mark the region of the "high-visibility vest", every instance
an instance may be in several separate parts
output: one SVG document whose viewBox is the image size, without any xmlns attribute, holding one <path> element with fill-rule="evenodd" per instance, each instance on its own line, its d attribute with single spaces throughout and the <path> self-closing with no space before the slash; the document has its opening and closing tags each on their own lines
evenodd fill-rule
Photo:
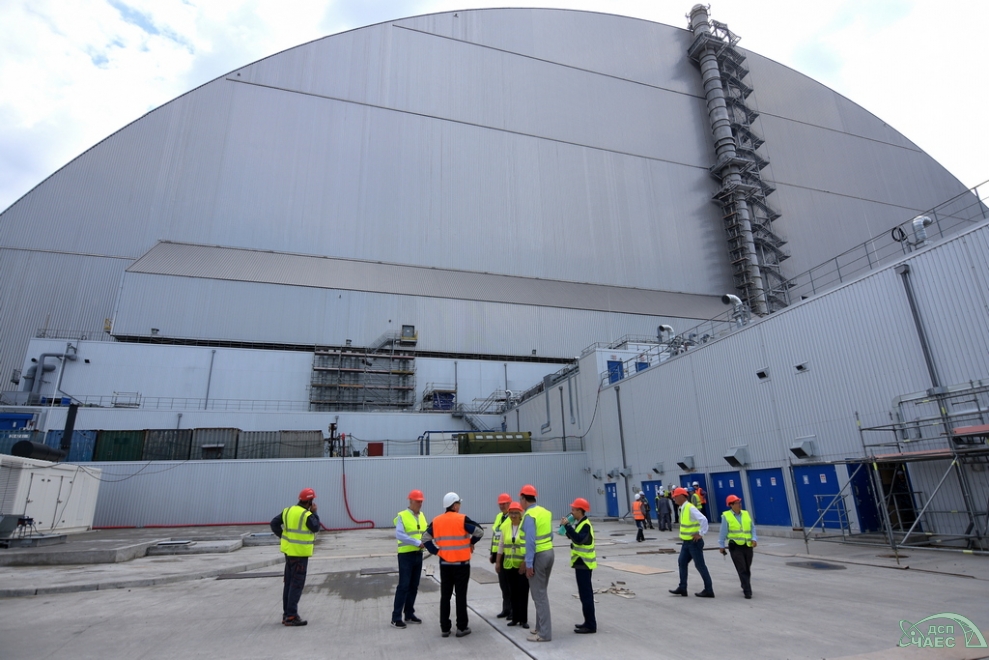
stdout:
<svg viewBox="0 0 989 660">
<path fill-rule="evenodd" d="M 428 525 L 425 517 L 420 510 L 417 515 L 407 508 L 397 514 L 393 521 L 397 528 L 399 520 L 401 519 L 406 534 L 412 538 L 417 540 L 421 540 L 422 535 Z M 415 552 L 420 550 L 420 546 L 410 544 L 400 539 L 397 539 L 398 548 L 397 553 L 404 553 Z"/>
<path fill-rule="evenodd" d="M 315 533 L 308 529 L 306 522 L 311 515 L 310 511 L 298 505 L 294 505 L 282 511 L 282 532 L 280 544 L 281 551 L 288 556 L 303 557 L 309 557 L 313 555 Z"/>
<path fill-rule="evenodd" d="M 521 521 L 515 532 L 515 537 L 512 536 L 513 532 L 512 521 L 506 518 L 500 529 L 503 541 L 504 558 L 503 563 L 505 569 L 517 569 L 524 563 L 525 547 L 525 536 L 522 528 Z"/>
<path fill-rule="evenodd" d="M 523 513 L 523 523 L 525 517 L 529 517 L 533 519 L 535 524 L 535 552 L 537 553 L 552 550 L 553 521 L 551 512 L 543 507 L 536 505 L 532 505 Z"/>
<path fill-rule="evenodd" d="M 745 510 L 741 510 L 741 521 L 737 519 L 733 511 L 724 511 L 723 515 L 728 525 L 728 530 L 727 539 L 739 545 L 743 545 L 752 546 L 752 521 L 749 512 Z"/>
<path fill-rule="evenodd" d="M 501 528 L 503 524 L 508 518 L 507 514 L 500 511 L 495 518 L 492 528 L 492 535 L 491 554 L 497 553 L 498 549 L 499 541 L 502 537 L 502 533 Z"/>
<path fill-rule="evenodd" d="M 681 508 L 680 515 L 680 530 L 679 535 L 682 540 L 692 540 L 695 533 L 699 533 L 701 527 L 700 522 L 693 520 L 690 516 L 690 510 L 696 508 L 691 502 L 684 502 Z"/>
<path fill-rule="evenodd" d="M 635 520 L 644 520 L 645 518 L 644 514 L 642 511 L 642 505 L 641 500 L 637 499 L 633 503 L 633 516 Z"/>
<path fill-rule="evenodd" d="M 575 543 L 571 543 L 571 567 L 574 566 L 578 558 L 582 559 L 587 568 L 592 570 L 596 568 L 596 562 L 595 541 L 593 532 L 593 528 L 588 518 L 585 517 L 575 525 L 575 530 L 578 534 L 586 527 L 590 528 L 591 538 L 590 543 L 585 545 L 579 545 Z"/>
<path fill-rule="evenodd" d="M 472 536 L 465 530 L 465 523 L 466 515 L 449 511 L 436 517 L 432 522 L 433 534 L 433 540 L 438 549 L 438 555 L 444 561 L 453 563 L 469 561 L 472 553 L 470 541 Z"/>
<path fill-rule="evenodd" d="M 706 497 L 702 488 L 698 487 L 695 492 L 698 496 L 701 505 L 706 504 Z"/>
</svg>

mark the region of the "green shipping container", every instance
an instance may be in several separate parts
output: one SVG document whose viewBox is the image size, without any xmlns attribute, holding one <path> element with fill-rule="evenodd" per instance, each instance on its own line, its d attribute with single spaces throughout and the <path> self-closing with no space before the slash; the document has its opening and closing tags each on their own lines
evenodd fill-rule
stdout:
<svg viewBox="0 0 989 660">
<path fill-rule="evenodd" d="M 495 432 L 479 432 L 463 433 L 458 436 L 458 444 L 459 454 L 489 454 L 512 453 L 531 453 L 531 432 Z"/>
<path fill-rule="evenodd" d="M 110 461 L 142 461 L 146 430 L 100 430 L 98 434 L 93 457 L 93 462 Z"/>
</svg>

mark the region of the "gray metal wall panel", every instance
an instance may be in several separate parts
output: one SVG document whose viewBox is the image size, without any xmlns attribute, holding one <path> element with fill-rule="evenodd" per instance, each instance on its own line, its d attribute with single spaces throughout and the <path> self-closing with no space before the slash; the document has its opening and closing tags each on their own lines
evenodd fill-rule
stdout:
<svg viewBox="0 0 989 660">
<path fill-rule="evenodd" d="M 294 502 L 301 487 L 312 487 L 316 492 L 323 524 L 328 527 L 353 527 L 343 503 L 342 473 L 347 472 L 347 499 L 354 518 L 373 520 L 377 526 L 390 527 L 395 514 L 407 503 L 407 492 L 416 487 L 425 492 L 424 512 L 430 519 L 442 512 L 441 499 L 447 491 L 455 491 L 464 499 L 463 511 L 480 522 L 490 522 L 497 511 L 496 497 L 502 492 L 516 493 L 524 483 L 533 483 L 540 492 L 539 502 L 555 513 L 569 512 L 569 502 L 590 490 L 585 453 L 575 452 L 563 454 L 488 455 L 457 457 L 384 458 L 191 461 L 178 466 L 141 463 L 105 463 L 93 465 L 104 470 L 94 526 L 180 525 L 222 523 L 266 523 L 284 507 Z"/>
<path fill-rule="evenodd" d="M 859 412 L 864 426 L 888 425 L 894 397 L 930 388 L 928 372 L 900 276 L 890 266 L 825 294 L 794 306 L 693 351 L 633 375 L 596 393 L 601 374 L 594 355 L 583 358 L 580 365 L 581 408 L 595 411 L 585 441 L 591 469 L 606 471 L 622 466 L 615 390 L 620 388 L 626 455 L 636 481 L 647 477 L 655 462 L 664 462 L 665 474 L 650 477 L 673 483 L 681 472 L 674 463 L 692 454 L 699 473 L 730 470 L 722 455 L 732 446 L 748 444 L 751 468 L 787 466 L 793 458 L 788 449 L 796 438 L 814 436 L 820 460 L 834 460 L 863 455 L 855 414 Z M 907 261 L 917 279 L 919 308 L 933 340 L 935 359 L 945 372 L 942 382 L 950 385 L 985 379 L 989 370 L 985 340 L 986 312 L 971 301 L 983 299 L 989 277 L 989 224 L 913 255 Z M 510 411 L 506 418 L 532 426 L 546 422 L 545 394 L 526 401 L 518 412 Z M 552 392 L 549 418 L 554 425 L 559 421 Z M 766 369 L 770 378 L 761 382 L 754 372 Z M 799 363 L 808 366 L 802 374 L 795 369 Z M 929 495 L 935 484 L 924 482 Z"/>
<path fill-rule="evenodd" d="M 161 336 L 327 345 L 351 339 L 356 346 L 368 345 L 387 332 L 395 332 L 400 324 L 415 324 L 419 333 L 418 350 L 526 356 L 535 348 L 539 356 L 570 358 L 601 338 L 629 334 L 653 336 L 659 323 L 686 323 L 672 316 L 674 309 L 656 309 L 656 316 L 441 299 L 236 282 L 131 274 L 124 281 L 119 309 L 114 321 L 114 334 L 125 336 L 148 336 L 152 327 L 159 328 Z"/>
<path fill-rule="evenodd" d="M 40 329 L 52 332 L 69 330 L 86 332 L 90 335 L 103 336 L 104 321 L 113 314 L 113 301 L 118 291 L 123 270 L 130 262 L 125 260 L 92 258 L 84 256 L 40 251 L 0 249 L 0 301 L 0 326 L 3 330 L 3 340 L 0 344 L 0 375 L 7 383 L 13 369 L 22 367 L 23 362 L 33 356 L 25 356 L 30 338 L 37 336 Z"/>
</svg>

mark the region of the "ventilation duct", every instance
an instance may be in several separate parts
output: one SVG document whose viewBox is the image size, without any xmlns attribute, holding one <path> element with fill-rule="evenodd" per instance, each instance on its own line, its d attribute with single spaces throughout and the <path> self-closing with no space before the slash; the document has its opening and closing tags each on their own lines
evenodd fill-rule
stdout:
<svg viewBox="0 0 989 660">
<path fill-rule="evenodd" d="M 688 472 L 694 469 L 694 455 L 690 455 L 682 458 L 677 464 L 680 469 Z"/>
<path fill-rule="evenodd" d="M 816 455 L 816 445 L 813 436 L 803 438 L 798 438 L 790 447 L 790 451 L 798 458 L 802 459 L 812 457 Z"/>
<path fill-rule="evenodd" d="M 724 455 L 724 459 L 733 467 L 742 467 L 749 464 L 749 461 L 747 445 L 731 448 L 730 451 Z"/>
</svg>

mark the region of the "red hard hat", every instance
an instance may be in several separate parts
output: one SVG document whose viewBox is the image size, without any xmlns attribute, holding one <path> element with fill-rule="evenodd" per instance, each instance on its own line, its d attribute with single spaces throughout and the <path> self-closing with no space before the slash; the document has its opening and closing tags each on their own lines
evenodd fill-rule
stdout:
<svg viewBox="0 0 989 660">
<path fill-rule="evenodd" d="M 514 501 L 510 503 L 509 509 L 509 513 L 515 511 L 523 514 L 523 509 L 520 503 Z"/>
<path fill-rule="evenodd" d="M 672 493 L 673 497 L 681 496 L 686 497 L 690 497 L 688 492 L 685 488 L 679 487 L 674 489 Z"/>
<path fill-rule="evenodd" d="M 408 499 L 415 501 L 420 501 L 420 502 L 424 500 L 424 496 L 422 491 L 417 489 L 413 489 L 415 490 L 410 491 L 408 495 Z"/>
<path fill-rule="evenodd" d="M 537 497 L 537 491 L 535 487 L 529 484 L 527 484 L 522 487 L 521 492 L 520 490 L 521 495 L 524 495 L 532 497 Z"/>
<path fill-rule="evenodd" d="M 511 504 L 512 500 L 510 495 L 506 493 L 503 493 L 498 496 L 497 502 L 500 506 L 500 504 Z"/>
<path fill-rule="evenodd" d="M 590 505 L 587 499 L 577 497 L 570 506 L 573 508 L 578 508 L 584 511 L 585 514 L 590 511 Z"/>
<path fill-rule="evenodd" d="M 726 503 L 729 507 L 732 503 L 741 501 L 741 498 L 736 495 L 732 494 L 727 496 L 726 501 Z"/>
<path fill-rule="evenodd" d="M 305 488 L 300 492 L 299 497 L 299 501 L 310 501 L 315 499 L 316 497 L 315 491 L 311 488 Z"/>
</svg>

